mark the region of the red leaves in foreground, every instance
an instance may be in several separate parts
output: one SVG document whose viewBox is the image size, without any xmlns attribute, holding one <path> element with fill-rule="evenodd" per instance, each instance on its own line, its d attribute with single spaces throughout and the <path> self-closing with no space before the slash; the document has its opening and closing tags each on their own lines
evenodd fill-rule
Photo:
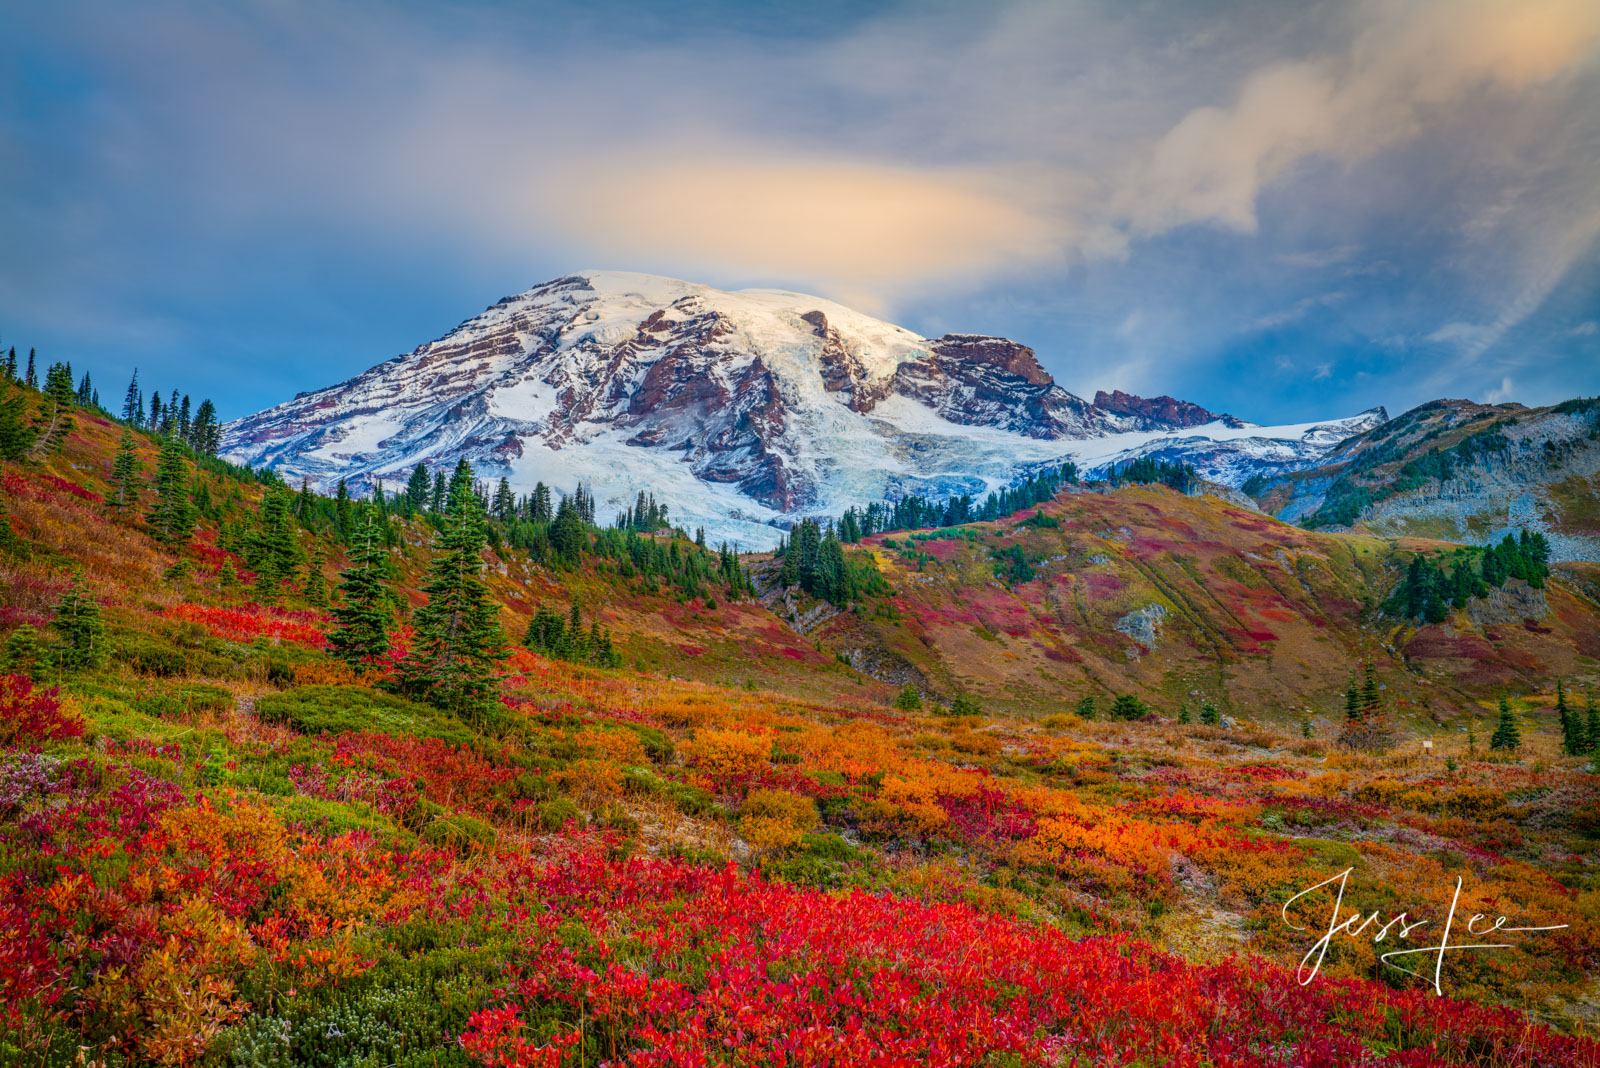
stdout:
<svg viewBox="0 0 1600 1068">
<path fill-rule="evenodd" d="M 608 860 L 583 848 L 556 864 L 527 861 L 502 875 L 543 907 L 517 924 L 531 959 L 515 989 L 519 1002 L 476 1014 L 461 1043 L 490 1068 L 575 1065 L 573 1023 L 600 1063 L 652 1068 L 747 1064 L 903 1068 L 986 1064 L 1296 1066 L 1495 1064 L 1500 1065 L 1588 1065 L 1596 1061 L 1596 1045 L 1530 1025 L 1519 1014 L 1356 980 L 1321 980 L 1307 989 L 1275 963 L 1234 957 L 1211 965 L 1190 963 L 1123 936 L 1073 940 L 1063 933 L 955 904 L 933 904 L 861 892 L 834 895 L 660 859 Z M 551 1003 L 568 1006 L 552 1020 Z"/>
<path fill-rule="evenodd" d="M 33 682 L 29 677 L 21 675 L 0 675 L 0 745 L 12 746 L 36 744 L 41 742 L 83 736 L 84 724 L 80 717 L 62 711 L 57 698 L 58 692 L 55 688 L 35 691 Z"/>
</svg>

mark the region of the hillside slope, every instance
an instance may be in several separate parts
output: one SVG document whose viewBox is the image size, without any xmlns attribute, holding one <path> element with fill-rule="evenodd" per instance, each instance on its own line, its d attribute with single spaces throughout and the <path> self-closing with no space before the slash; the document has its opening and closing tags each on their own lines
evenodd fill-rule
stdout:
<svg viewBox="0 0 1600 1068">
<path fill-rule="evenodd" d="M 957 528 L 875 536 L 864 543 L 893 588 L 892 617 L 882 610 L 832 615 L 813 630 L 825 644 L 887 679 L 915 682 L 948 698 L 964 693 L 1022 710 L 1134 690 L 1168 714 L 1181 703 L 1210 699 L 1249 716 L 1296 722 L 1307 707 L 1325 723 L 1336 723 L 1343 681 L 1371 657 L 1397 703 L 1420 729 L 1431 729 L 1500 687 L 1540 689 L 1557 676 L 1600 684 L 1600 607 L 1583 569 L 1561 569 L 1542 591 L 1516 580 L 1431 627 L 1400 621 L 1380 611 L 1412 556 L 1446 551 L 1440 543 L 1305 531 L 1210 495 L 1187 496 L 1159 486 L 1102 492 L 1103 486 L 1064 493 L 1037 511 Z"/>
<path fill-rule="evenodd" d="M 496 675 L 493 705 L 462 717 L 389 693 L 391 653 L 356 672 L 329 654 L 311 569 L 276 593 L 220 542 L 258 529 L 272 489 L 257 473 L 183 458 L 202 517 L 195 538 L 164 548 L 140 510 L 112 508 L 109 475 L 120 426 L 84 410 L 60 451 L 0 467 L 6 509 L 0 559 L 0 1064 L 229 1066 L 316 1063 L 475 1068 L 522 1064 L 1048 1064 L 1092 1049 L 1098 1061 L 1362 1064 L 1395 1068 L 1477 1064 L 1588 1066 L 1597 1062 L 1593 977 L 1600 962 L 1600 794 L 1590 757 L 1559 752 L 1549 689 L 1507 702 L 1522 747 L 1492 754 L 1460 734 L 1441 737 L 1439 758 L 1338 752 L 1324 723 L 1308 738 L 1259 724 L 1211 725 L 1012 712 L 1002 674 L 960 709 L 902 708 L 846 691 L 852 669 L 779 632 L 761 649 L 751 637 L 776 618 L 720 581 L 680 595 L 665 575 L 596 552 L 578 568 L 537 570 L 507 541 L 482 555 L 509 628 L 536 602 L 609 604 L 624 664 L 597 668 L 514 649 Z M 820 627 L 888 627 L 890 611 L 938 650 L 973 613 L 1016 658 L 1028 657 L 1029 599 L 1059 589 L 1091 617 L 1139 603 L 1136 581 L 1177 583 L 1174 545 L 1197 544 L 1194 563 L 1244 629 L 1310 605 L 1244 574 L 1280 550 L 1313 593 L 1355 595 L 1388 564 L 1372 539 L 1308 534 L 1215 500 L 1134 489 L 1060 496 L 1031 527 L 1022 515 L 965 537 L 889 535 L 920 547 L 922 567 L 882 541 L 874 545 L 896 590 L 840 615 L 788 595 Z M 1486 955 L 1450 956 L 1436 991 L 1384 965 L 1368 940 L 1339 941 L 1311 985 L 1293 972 L 1329 903 L 1285 899 L 1348 869 L 1362 909 L 1443 918 L 1462 879 L 1461 909 L 1562 928 Z M 296 542 L 329 571 L 345 563 L 339 501 L 297 497 Z M 439 532 L 431 517 L 396 518 L 391 581 L 410 604 Z M 1023 549 L 1006 566 L 1061 569 L 992 604 L 974 558 L 988 540 Z M 1065 627 L 1036 640 L 1076 652 L 1102 685 L 1131 646 Z M 63 660 L 84 613 L 78 580 L 103 621 L 103 659 Z M 1266 636 L 1221 633 L 1211 610 L 1194 609 L 1193 634 L 1229 643 L 1242 663 Z M 728 687 L 670 677 L 692 666 L 735 672 Z M 135 434 L 135 452 L 149 472 L 156 442 Z M 682 560 L 693 544 L 662 534 Z"/>
</svg>

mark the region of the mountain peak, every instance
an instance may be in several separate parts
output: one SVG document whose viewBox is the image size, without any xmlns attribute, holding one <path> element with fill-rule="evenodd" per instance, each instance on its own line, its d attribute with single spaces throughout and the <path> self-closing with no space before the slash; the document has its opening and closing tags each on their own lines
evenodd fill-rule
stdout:
<svg viewBox="0 0 1600 1068">
<path fill-rule="evenodd" d="M 1215 414 L 1196 404 L 1164 395 L 1152 398 L 1145 398 L 1118 390 L 1108 393 L 1102 390 L 1096 392 L 1093 404 L 1098 409 L 1115 415 L 1128 416 L 1162 423 L 1176 427 L 1194 427 L 1218 421 L 1235 428 L 1247 425 L 1231 416 Z"/>
<path fill-rule="evenodd" d="M 568 492 L 582 480 L 603 510 L 623 508 L 641 488 L 680 503 L 680 519 L 747 546 L 769 544 L 798 515 L 837 514 L 847 506 L 914 493 L 937 499 L 964 494 L 980 497 L 1045 464 L 1122 454 L 1173 433 L 1204 442 L 1213 429 L 1248 426 L 1181 400 L 1101 393 L 1092 405 L 1058 386 L 1029 347 L 1007 339 L 957 332 L 933 340 L 821 297 L 775 289 L 720 290 L 693 282 L 636 272 L 588 270 L 553 279 L 500 301 L 444 336 L 349 379 L 228 425 L 223 446 L 230 457 L 326 485 L 343 477 L 355 486 L 404 481 L 419 462 L 437 468 L 466 457 L 484 478 L 507 477 L 520 493 L 541 481 Z"/>
</svg>

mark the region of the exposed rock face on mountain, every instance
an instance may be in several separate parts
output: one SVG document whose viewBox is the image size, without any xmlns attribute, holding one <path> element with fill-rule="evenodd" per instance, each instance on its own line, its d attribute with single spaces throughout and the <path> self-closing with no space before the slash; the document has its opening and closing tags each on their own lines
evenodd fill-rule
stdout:
<svg viewBox="0 0 1600 1068">
<path fill-rule="evenodd" d="M 1543 532 L 1550 540 L 1553 558 L 1562 561 L 1600 560 L 1600 401 L 1575 400 L 1540 409 L 1514 404 L 1485 405 L 1463 400 L 1441 400 L 1424 404 L 1339 445 L 1315 465 L 1250 485 L 1260 505 L 1285 519 L 1333 529 L 1356 527 L 1383 535 L 1424 537 L 1482 545 L 1524 530 Z"/>
<path fill-rule="evenodd" d="M 789 518 L 904 494 L 981 496 L 1026 470 L 1072 458 L 1106 466 L 1171 434 L 1245 457 L 1233 440 L 1273 442 L 1285 436 L 1178 400 L 1101 393 L 1092 404 L 1056 385 L 1028 347 L 1002 338 L 954 334 L 930 340 L 821 298 L 774 290 L 727 292 L 666 278 L 618 272 L 587 272 L 557 279 L 503 300 L 444 337 L 332 387 L 308 393 L 226 427 L 226 454 L 325 486 L 343 476 L 357 486 L 403 481 L 419 461 L 437 468 L 465 455 L 486 478 L 508 477 L 520 492 L 542 480 L 565 492 L 583 480 L 604 508 L 620 508 L 644 487 L 683 510 L 679 519 L 748 546 L 771 542 Z M 1299 427 L 1286 429 L 1301 465 L 1320 457 L 1330 443 L 1309 443 Z"/>
<path fill-rule="evenodd" d="M 1148 425 L 1138 429 L 1149 429 L 1199 426 L 1218 421 L 1230 427 L 1240 427 L 1246 425 L 1230 416 L 1218 416 L 1198 405 L 1167 396 L 1144 398 L 1118 391 L 1097 391 L 1094 400 L 1094 407 L 1109 413 L 1141 420 Z"/>
</svg>

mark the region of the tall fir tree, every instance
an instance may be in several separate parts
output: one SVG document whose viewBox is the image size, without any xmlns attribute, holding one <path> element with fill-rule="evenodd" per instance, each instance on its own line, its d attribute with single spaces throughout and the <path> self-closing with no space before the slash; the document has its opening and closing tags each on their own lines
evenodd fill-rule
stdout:
<svg viewBox="0 0 1600 1068">
<path fill-rule="evenodd" d="M 158 454 L 156 470 L 152 484 L 154 502 L 146 517 L 156 540 L 171 550 L 180 550 L 188 542 L 195 523 L 195 514 L 190 495 L 189 478 L 181 446 L 171 438 L 164 441 Z"/>
<path fill-rule="evenodd" d="M 415 638 L 410 652 L 398 669 L 401 689 L 436 706 L 470 718 L 484 714 L 492 704 L 495 665 L 509 653 L 498 621 L 499 607 L 481 576 L 486 523 L 469 464 L 461 459 L 450 482 L 436 555 L 423 588 L 429 601 L 414 613 Z"/>
<path fill-rule="evenodd" d="M 319 546 L 313 550 L 308 561 L 306 577 L 302 585 L 302 595 L 306 602 L 316 608 L 327 608 L 329 592 L 324 570 L 324 558 L 322 550 Z"/>
<path fill-rule="evenodd" d="M 137 507 L 142 484 L 142 464 L 137 455 L 135 438 L 129 429 L 124 428 L 119 442 L 118 451 L 113 463 L 111 478 L 113 489 L 107 501 L 115 510 L 120 511 Z"/>
<path fill-rule="evenodd" d="M 16 350 L 14 346 L 9 349 L 9 353 L 6 359 L 5 366 L 5 375 L 8 382 L 13 382 L 18 380 L 18 364 Z"/>
<path fill-rule="evenodd" d="M 1585 734 L 1586 746 L 1586 752 L 1593 753 L 1600 752 L 1600 705 L 1596 704 L 1592 689 L 1586 691 Z"/>
<path fill-rule="evenodd" d="M 1490 742 L 1490 749 L 1514 752 L 1522 747 L 1520 729 L 1506 694 L 1502 694 L 1499 699 L 1499 720 Z"/>
<path fill-rule="evenodd" d="M 509 523 L 515 518 L 515 498 L 507 478 L 503 476 L 498 482 L 491 508 L 492 513 L 500 522 Z"/>
<path fill-rule="evenodd" d="M 141 426 L 143 419 L 143 394 L 138 385 L 138 372 L 135 368 L 126 392 L 121 414 L 122 420 L 131 426 L 136 427 Z"/>
<path fill-rule="evenodd" d="M 419 462 L 412 471 L 405 493 L 406 502 L 410 512 L 417 513 L 425 510 L 431 494 L 432 480 L 425 463 Z"/>
<path fill-rule="evenodd" d="M 38 382 L 36 370 L 36 357 L 34 348 L 30 348 L 26 368 L 26 372 L 24 380 L 24 385 L 30 389 L 36 389 L 38 386 Z"/>
<path fill-rule="evenodd" d="M 1382 698 L 1372 661 L 1370 656 L 1365 663 L 1363 683 L 1360 698 L 1361 709 L 1363 718 L 1370 717 L 1381 710 Z"/>
<path fill-rule="evenodd" d="M 561 501 L 550 529 L 550 543 L 555 552 L 568 564 L 575 566 L 580 562 L 585 541 L 585 525 L 578 507 L 572 497 L 563 497 Z"/>
<path fill-rule="evenodd" d="M 279 482 L 267 486 L 262 498 L 255 526 L 245 538 L 245 558 L 250 567 L 257 572 L 258 594 L 268 602 L 275 602 L 283 584 L 293 578 L 303 558 L 291 518 L 292 497 L 287 487 Z"/>
<path fill-rule="evenodd" d="M 354 529 L 354 517 L 352 509 L 352 499 L 345 479 L 341 477 L 338 481 L 335 500 L 335 522 L 337 533 L 341 541 L 348 542 Z"/>
<path fill-rule="evenodd" d="M 214 404 L 210 399 L 203 399 L 199 404 L 189 428 L 189 441 L 193 449 L 202 456 L 214 457 L 220 448 L 221 438 L 221 427 Z"/>
<path fill-rule="evenodd" d="M 1557 679 L 1556 710 L 1562 734 L 1562 749 L 1568 755 L 1580 755 L 1586 752 L 1588 747 L 1584 719 L 1568 702 L 1563 679 Z"/>
<path fill-rule="evenodd" d="M 0 400 L 0 459 L 22 460 L 33 452 L 39 432 L 32 419 L 28 394 L 16 391 Z"/>
<path fill-rule="evenodd" d="M 357 540 L 358 545 L 351 557 L 351 566 L 341 573 L 338 587 L 343 599 L 330 610 L 337 625 L 328 636 L 331 653 L 354 666 L 360 666 L 386 654 L 389 648 L 389 631 L 392 621 L 389 593 L 384 580 L 387 556 L 377 529 L 376 516 L 369 512 Z"/>
<path fill-rule="evenodd" d="M 44 392 L 57 404 L 64 407 L 75 403 L 76 393 L 70 369 L 67 365 L 56 363 L 47 368 Z"/>
</svg>

